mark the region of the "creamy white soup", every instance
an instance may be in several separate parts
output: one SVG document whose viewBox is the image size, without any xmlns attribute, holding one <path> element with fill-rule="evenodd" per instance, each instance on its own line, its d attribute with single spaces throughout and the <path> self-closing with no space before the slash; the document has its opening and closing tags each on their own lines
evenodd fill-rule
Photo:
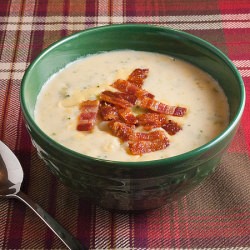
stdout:
<svg viewBox="0 0 250 250">
<path fill-rule="evenodd" d="M 44 85 L 39 94 L 35 109 L 35 119 L 40 128 L 51 138 L 64 146 L 80 153 L 99 158 L 118 161 L 145 161 L 171 157 L 194 149 L 210 141 L 225 129 L 229 121 L 229 108 L 226 97 L 218 83 L 209 74 L 190 64 L 181 60 L 157 53 L 144 52 L 127 50 L 105 52 L 78 59 L 68 65 L 50 78 Z M 76 130 L 79 113 L 79 105 L 82 101 L 98 99 L 101 92 L 106 90 L 117 91 L 110 85 L 118 79 L 126 79 L 132 71 L 137 68 L 148 69 L 148 77 L 144 80 L 142 88 L 153 94 L 158 101 L 173 106 L 185 107 L 187 111 L 183 117 L 169 116 L 167 117 L 179 124 L 182 129 L 174 135 L 170 135 L 161 128 L 156 128 L 165 132 L 170 144 L 164 149 L 139 155 L 129 154 L 127 142 L 123 142 L 117 137 L 110 133 L 105 122 L 98 120 L 92 131 L 80 131 Z"/>
</svg>

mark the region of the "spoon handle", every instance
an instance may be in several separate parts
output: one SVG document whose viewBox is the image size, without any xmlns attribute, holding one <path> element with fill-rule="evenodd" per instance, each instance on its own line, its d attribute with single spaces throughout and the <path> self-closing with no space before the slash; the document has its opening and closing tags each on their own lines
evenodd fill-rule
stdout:
<svg viewBox="0 0 250 250">
<path fill-rule="evenodd" d="M 88 249 L 84 247 L 83 247 L 79 241 L 77 240 L 67 231 L 53 218 L 44 210 L 37 204 L 30 199 L 27 195 L 20 191 L 16 195 L 15 193 L 14 197 L 22 201 L 32 209 L 58 237 L 65 245 L 68 249 L 77 250 L 84 249 Z"/>
</svg>

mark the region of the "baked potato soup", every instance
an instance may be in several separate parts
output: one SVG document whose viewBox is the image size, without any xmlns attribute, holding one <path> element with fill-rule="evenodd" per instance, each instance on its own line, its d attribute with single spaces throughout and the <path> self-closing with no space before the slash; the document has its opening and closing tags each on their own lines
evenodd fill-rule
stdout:
<svg viewBox="0 0 250 250">
<path fill-rule="evenodd" d="M 43 86 L 38 96 L 35 111 L 35 119 L 38 125 L 49 137 L 68 148 L 83 154 L 103 159 L 118 161 L 146 161 L 167 158 L 187 152 L 209 142 L 225 129 L 229 121 L 229 108 L 226 96 L 216 80 L 200 69 L 184 61 L 162 54 L 147 52 L 126 50 L 106 52 L 81 58 L 69 64 L 51 77 Z"/>
</svg>

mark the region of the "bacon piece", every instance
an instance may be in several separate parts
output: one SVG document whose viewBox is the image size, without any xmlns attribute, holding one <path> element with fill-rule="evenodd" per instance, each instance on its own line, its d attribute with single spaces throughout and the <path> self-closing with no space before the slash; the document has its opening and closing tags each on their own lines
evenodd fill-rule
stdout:
<svg viewBox="0 0 250 250">
<path fill-rule="evenodd" d="M 145 130 L 151 130 L 153 128 L 161 127 L 162 125 L 167 123 L 168 121 L 167 116 L 165 114 L 153 113 L 145 113 L 137 116 L 138 122 L 139 125 L 143 126 Z"/>
<path fill-rule="evenodd" d="M 78 117 L 77 126 L 77 130 L 80 131 L 91 131 L 93 128 L 95 124 L 98 111 L 99 103 L 99 101 L 97 100 L 88 100 L 82 102 L 79 107 L 81 113 L 80 114 Z"/>
<path fill-rule="evenodd" d="M 118 106 L 125 108 L 127 107 L 131 107 L 133 106 L 132 103 L 131 103 L 124 99 L 122 99 L 118 92 L 107 91 L 103 91 L 100 95 L 100 100 L 102 100 L 106 102 L 111 103 Z"/>
<path fill-rule="evenodd" d="M 153 113 L 146 113 L 137 116 L 138 122 L 139 125 L 143 126 L 145 130 L 150 130 L 153 128 L 161 127 L 171 135 L 173 135 L 175 134 L 182 129 L 180 125 L 177 123 L 171 120 L 169 120 L 165 114 Z"/>
<path fill-rule="evenodd" d="M 161 130 L 157 130 L 150 132 L 146 133 L 142 132 L 136 132 L 132 134 L 129 138 L 130 141 L 139 141 L 137 140 L 143 141 L 147 141 L 162 140 L 166 137 L 165 133 Z"/>
<path fill-rule="evenodd" d="M 182 129 L 180 125 L 175 122 L 171 120 L 169 120 L 168 123 L 167 123 L 163 125 L 162 126 L 163 129 L 170 135 L 174 135 Z"/>
<path fill-rule="evenodd" d="M 113 92 L 109 91 L 107 92 L 111 92 L 114 97 L 120 98 L 125 100 L 134 105 L 136 101 L 137 97 L 134 95 L 126 93 L 118 92 Z M 104 91 L 106 94 L 108 93 Z M 110 95 L 110 93 L 107 94 Z"/>
<path fill-rule="evenodd" d="M 99 107 L 100 113 L 104 121 L 117 120 L 119 120 L 119 115 L 116 107 L 110 104 L 105 102 L 101 102 Z"/>
<path fill-rule="evenodd" d="M 109 103 L 103 102 L 101 102 L 99 110 L 100 110 L 100 113 L 104 121 L 108 121 L 115 120 L 117 121 L 122 119 L 127 124 L 133 125 L 138 123 L 138 121 L 136 117 L 132 112 L 131 108 L 120 108 Z"/>
<path fill-rule="evenodd" d="M 138 121 L 135 115 L 132 113 L 131 108 L 120 108 L 119 110 L 118 108 L 118 113 L 123 120 L 124 120 L 126 124 L 130 124 L 133 125 L 138 123 Z"/>
<path fill-rule="evenodd" d="M 173 116 L 177 116 L 180 117 L 184 116 L 186 112 L 186 108 L 182 107 L 176 107 L 175 111 L 174 112 Z"/>
<path fill-rule="evenodd" d="M 129 140 L 129 138 L 133 133 L 135 127 L 134 126 L 130 126 L 124 123 L 117 121 L 111 121 L 110 123 L 109 121 L 109 126 L 112 132 L 112 134 L 116 136 L 122 140 L 125 141 Z"/>
<path fill-rule="evenodd" d="M 137 97 L 135 95 L 126 93 L 119 92 L 115 92 L 117 96 L 129 102 L 134 105 L 137 99 Z"/>
<path fill-rule="evenodd" d="M 132 155 L 142 155 L 142 154 L 156 151 L 164 149 L 169 145 L 169 141 L 167 137 L 164 138 L 151 141 L 145 141 L 147 140 L 139 141 L 130 141 L 128 142 L 130 151 Z"/>
<path fill-rule="evenodd" d="M 127 80 L 131 83 L 132 83 L 138 87 L 141 88 L 143 84 L 145 78 L 147 78 L 149 70 L 150 69 L 142 69 L 138 68 L 134 70 L 129 76 Z"/>
<path fill-rule="evenodd" d="M 154 98 L 154 95 L 145 90 L 142 89 L 133 84 L 126 80 L 117 79 L 111 86 L 112 86 L 118 90 L 122 92 L 134 95 L 137 97 L 147 96 L 151 98 Z"/>
<path fill-rule="evenodd" d="M 145 97 L 139 97 L 136 102 L 136 105 L 152 110 L 156 112 L 165 114 L 170 115 L 177 116 L 181 117 L 182 115 L 183 117 L 186 112 L 186 108 L 182 107 L 172 106 L 165 104 L 151 98 L 147 97 L 143 96 Z"/>
</svg>

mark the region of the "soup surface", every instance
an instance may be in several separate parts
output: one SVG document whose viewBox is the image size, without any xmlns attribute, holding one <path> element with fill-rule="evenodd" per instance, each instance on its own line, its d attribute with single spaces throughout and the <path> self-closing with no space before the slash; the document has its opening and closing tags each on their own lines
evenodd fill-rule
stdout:
<svg viewBox="0 0 250 250">
<path fill-rule="evenodd" d="M 198 68 L 184 61 L 160 54 L 155 53 L 126 50 L 106 52 L 85 57 L 71 63 L 50 78 L 41 90 L 37 100 L 35 111 L 35 119 L 40 128 L 55 141 L 77 152 L 99 158 L 118 161 L 145 161 L 171 157 L 194 149 L 208 142 L 225 129 L 229 120 L 229 109 L 226 97 L 217 82 L 209 75 Z M 143 84 L 143 89 L 153 94 L 157 100 L 169 105 L 185 107 L 187 110 L 184 116 L 180 117 L 174 116 L 168 116 L 171 120 L 176 122 L 182 129 L 174 135 L 170 135 L 164 130 L 169 141 L 169 145 L 164 149 L 140 155 L 132 155 L 127 151 L 128 144 L 112 134 L 108 129 L 106 122 L 99 121 L 91 132 L 76 130 L 79 113 L 79 105 L 82 101 L 98 99 L 100 93 L 106 90 L 117 91 L 110 85 L 118 79 L 127 79 L 130 73 L 137 68 L 149 69 L 148 75 Z M 137 114 L 144 111 L 139 109 L 133 112 Z"/>
</svg>

